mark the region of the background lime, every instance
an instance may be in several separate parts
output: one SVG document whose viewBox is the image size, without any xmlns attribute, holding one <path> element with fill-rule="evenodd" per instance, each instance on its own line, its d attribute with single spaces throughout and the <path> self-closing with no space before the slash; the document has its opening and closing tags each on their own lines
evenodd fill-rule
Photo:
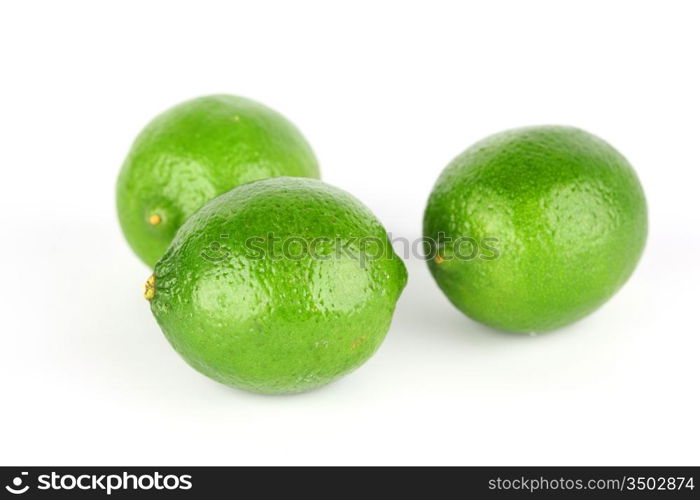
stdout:
<svg viewBox="0 0 700 500">
<path fill-rule="evenodd" d="M 168 110 L 149 123 L 136 139 L 123 165 L 117 184 L 117 205 L 119 218 L 125 237 L 138 256 L 149 266 L 153 266 L 166 249 L 177 230 L 186 218 L 208 201 L 238 185 L 267 177 L 283 176 L 320 177 L 317 161 L 309 145 L 299 131 L 280 114 L 256 102 L 245 98 L 227 95 L 214 95 L 190 100 Z"/>
</svg>

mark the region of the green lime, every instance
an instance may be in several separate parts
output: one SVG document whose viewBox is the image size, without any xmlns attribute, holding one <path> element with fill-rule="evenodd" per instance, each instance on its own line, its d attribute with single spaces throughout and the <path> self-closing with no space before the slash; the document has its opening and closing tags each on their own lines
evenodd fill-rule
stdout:
<svg viewBox="0 0 700 500">
<path fill-rule="evenodd" d="M 549 330 L 569 324 L 596 310 L 620 288 L 632 273 L 642 253 L 647 233 L 647 212 L 644 194 L 636 174 L 626 159 L 606 142 L 579 129 L 558 125 L 515 129 L 491 136 L 475 144 L 451 162 L 439 178 L 430 196 L 424 218 L 425 246 L 434 252 L 427 264 L 437 283 L 453 304 L 471 318 L 498 329 L 516 332 L 536 332 Z"/>
<path fill-rule="evenodd" d="M 225 95 L 213 95 L 188 101 L 169 109 L 149 123 L 136 139 L 122 167 L 117 186 L 117 206 L 120 223 L 127 240 L 137 255 L 147 264 L 152 267 L 165 251 L 178 229 L 188 217 L 208 201 L 238 185 L 261 179 L 278 176 L 319 177 L 318 165 L 312 150 L 298 129 L 278 113 L 256 102 L 240 97 Z"/>
<path fill-rule="evenodd" d="M 226 385 L 261 393 L 295 393 L 322 386 L 358 367 L 378 349 L 389 327 L 395 306 L 408 277 L 403 262 L 394 253 L 384 228 L 371 212 L 352 196 L 317 180 L 286 177 L 279 177 L 242 185 L 206 204 L 183 224 L 146 285 L 146 297 L 163 332 L 176 351 L 196 370 Z"/>
</svg>

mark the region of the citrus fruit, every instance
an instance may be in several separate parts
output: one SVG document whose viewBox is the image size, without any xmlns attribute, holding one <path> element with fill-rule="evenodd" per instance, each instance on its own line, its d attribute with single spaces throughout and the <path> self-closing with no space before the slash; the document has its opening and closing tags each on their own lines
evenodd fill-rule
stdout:
<svg viewBox="0 0 700 500">
<path fill-rule="evenodd" d="M 278 177 L 242 185 L 206 204 L 183 224 L 146 285 L 146 297 L 164 334 L 178 353 L 196 370 L 226 385 L 261 393 L 295 393 L 322 386 L 358 367 L 378 349 L 389 327 L 396 302 L 408 278 L 402 260 L 395 255 L 384 228 L 369 210 L 346 192 L 312 179 Z"/>
<path fill-rule="evenodd" d="M 228 95 L 213 95 L 190 100 L 168 110 L 151 121 L 137 137 L 122 167 L 117 184 L 117 206 L 120 223 L 127 241 L 138 256 L 151 267 L 164 252 L 178 229 L 186 219 L 206 202 L 238 185 L 260 179 L 279 176 L 319 177 L 318 165 L 312 150 L 297 128 L 277 112 L 249 99 Z"/>
<path fill-rule="evenodd" d="M 516 129 L 493 135 L 475 144 L 451 162 L 438 179 L 430 196 L 424 216 L 425 245 L 434 249 L 428 261 L 429 268 L 439 286 L 453 304 L 471 318 L 498 329 L 516 332 L 540 332 L 567 325 L 589 314 L 611 297 L 631 275 L 642 253 L 647 233 L 647 210 L 643 190 L 633 169 L 624 157 L 606 142 L 580 129 L 560 126 L 542 126 Z"/>
</svg>

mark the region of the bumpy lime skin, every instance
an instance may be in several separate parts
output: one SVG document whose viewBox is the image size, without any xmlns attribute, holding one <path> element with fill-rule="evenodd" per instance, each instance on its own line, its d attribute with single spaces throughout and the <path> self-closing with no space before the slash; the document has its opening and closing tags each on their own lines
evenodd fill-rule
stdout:
<svg viewBox="0 0 700 500">
<path fill-rule="evenodd" d="M 427 263 L 437 283 L 453 304 L 471 318 L 497 329 L 514 332 L 542 332 L 567 325 L 591 313 L 611 297 L 631 275 L 642 253 L 647 233 L 647 209 L 643 191 L 635 172 L 626 159 L 606 142 L 580 129 L 560 126 L 542 126 L 516 129 L 493 135 L 475 144 L 451 162 L 439 178 L 430 196 L 424 218 L 424 236 L 435 239 L 441 234 L 454 240 L 441 248 L 437 257 Z M 458 249 L 453 241 L 461 237 L 471 237 L 481 246 L 478 257 L 470 260 L 469 243 L 461 248 L 462 260 L 453 258 Z M 494 244 L 484 238 L 498 238 Z M 496 247 L 497 253 L 487 248 Z"/>
<path fill-rule="evenodd" d="M 206 204 L 183 224 L 163 258 L 155 265 L 155 295 L 151 302 L 152 311 L 169 342 L 192 367 L 215 380 L 240 389 L 267 394 L 296 393 L 322 386 L 357 368 L 377 350 L 389 328 L 395 305 L 408 279 L 404 263 L 394 253 L 384 229 L 372 213 L 350 194 L 316 180 L 296 178 L 274 178 L 240 186 Z"/>
<path fill-rule="evenodd" d="M 178 229 L 186 219 L 206 202 L 238 185 L 265 178 L 280 176 L 293 176 L 319 178 L 319 167 L 311 148 L 297 128 L 277 112 L 249 99 L 227 95 L 213 95 L 190 100 L 168 110 L 149 123 L 136 139 L 122 167 L 117 184 L 117 209 L 124 235 L 135 253 L 150 267 L 162 256 Z M 155 215 L 158 221 L 155 225 L 149 219 Z"/>
</svg>

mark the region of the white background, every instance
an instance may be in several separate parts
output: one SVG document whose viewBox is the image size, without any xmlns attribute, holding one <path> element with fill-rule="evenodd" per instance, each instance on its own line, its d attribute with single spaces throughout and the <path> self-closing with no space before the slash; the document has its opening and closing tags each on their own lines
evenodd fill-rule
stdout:
<svg viewBox="0 0 700 500">
<path fill-rule="evenodd" d="M 7 2 L 0 9 L 1 264 L 0 389 L 0 462 L 4 464 L 483 464 L 637 464 L 698 464 L 700 253 L 698 187 L 700 180 L 700 11 L 694 2 L 541 2 L 199 2 Z M 385 343 L 377 354 L 355 373 L 322 389 L 303 395 L 276 397 L 254 395 L 218 385 L 190 369 L 166 343 L 141 293 L 149 271 L 131 252 L 119 231 L 114 206 L 115 179 L 133 137 L 154 115 L 183 100 L 208 93 L 231 93 L 252 97 L 282 112 L 301 128 L 321 160 L 323 179 L 363 199 L 395 236 L 419 237 L 424 203 L 437 176 L 450 159 L 483 136 L 516 126 L 550 123 L 576 125 L 603 137 L 629 158 L 644 183 L 650 208 L 650 235 L 643 261 L 624 289 L 594 315 L 568 328 L 536 337 L 501 334 L 470 321 L 448 303 L 419 259 L 408 260 L 410 277 Z"/>
</svg>

